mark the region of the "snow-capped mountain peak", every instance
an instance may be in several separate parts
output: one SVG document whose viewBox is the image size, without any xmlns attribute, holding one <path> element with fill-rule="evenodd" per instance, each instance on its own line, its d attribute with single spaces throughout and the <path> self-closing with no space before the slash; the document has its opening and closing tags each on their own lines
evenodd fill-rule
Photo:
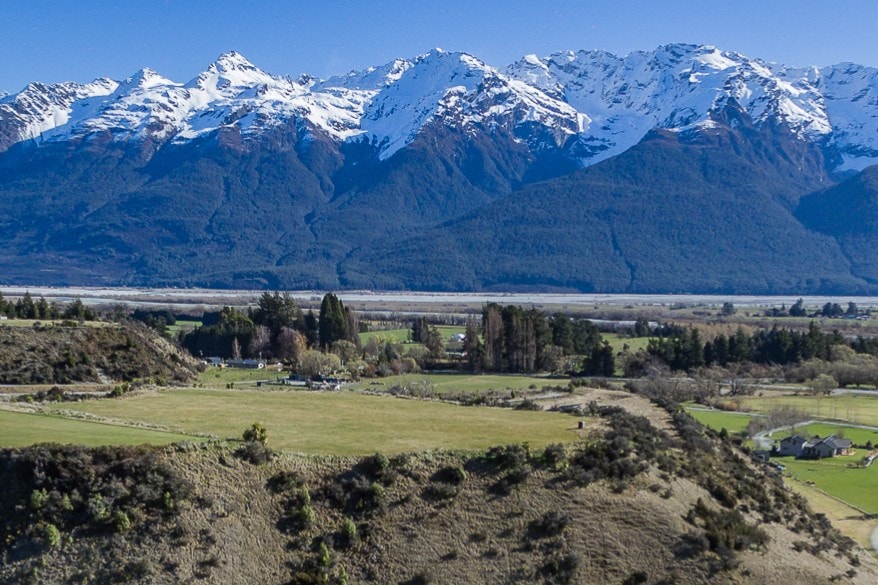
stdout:
<svg viewBox="0 0 878 585">
<path fill-rule="evenodd" d="M 528 85 L 509 78 L 470 54 L 435 49 L 410 61 L 396 60 L 384 66 L 338 78 L 331 78 L 320 85 L 327 91 L 334 85 L 365 96 L 360 126 L 363 135 L 380 146 L 380 158 L 387 158 L 416 138 L 425 125 L 436 122 L 460 129 L 479 128 L 486 130 L 502 127 L 511 130 L 523 123 L 546 123 L 559 144 L 579 129 L 580 117 L 572 108 Z"/>
<path fill-rule="evenodd" d="M 146 89 L 159 86 L 167 86 L 180 85 L 162 76 L 150 68 L 144 68 L 120 83 L 118 91 L 125 89 L 138 88 Z"/>
<path fill-rule="evenodd" d="M 467 53 L 435 49 L 411 59 L 395 59 L 386 64 L 321 80 L 305 75 L 292 79 L 267 73 L 235 51 L 224 53 L 187 84 L 176 83 L 147 68 L 120 82 L 102 78 L 90 83 L 30 84 L 20 92 L 0 98 L 0 153 L 14 143 L 29 140 L 59 140 L 107 131 L 117 140 L 141 139 L 187 141 L 225 127 L 237 127 L 246 138 L 291 122 L 306 133 L 318 133 L 336 141 L 365 139 L 377 146 L 379 158 L 387 158 L 417 138 L 425 127 L 439 123 L 467 134 L 482 132 L 504 132 L 533 149 L 560 148 L 585 165 L 622 153 L 656 128 L 678 131 L 708 128 L 720 122 L 727 106 L 733 102 L 759 127 L 766 124 L 785 126 L 795 137 L 829 147 L 841 168 L 856 169 L 878 161 L 878 70 L 845 63 L 825 68 L 789 68 L 707 45 L 668 44 L 651 51 L 638 51 L 622 57 L 598 50 L 565 51 L 542 57 L 531 54 L 500 70 Z"/>
<path fill-rule="evenodd" d="M 187 87 L 200 89 L 217 96 L 227 97 L 244 88 L 251 88 L 263 84 L 270 84 L 276 82 L 277 78 L 261 70 L 237 52 L 232 51 L 223 54 L 204 71 L 186 85 Z"/>
<path fill-rule="evenodd" d="M 707 45 L 669 44 L 650 52 L 638 51 L 622 57 L 599 51 L 561 52 L 539 59 L 529 56 L 508 67 L 507 74 L 561 98 L 579 111 L 588 115 L 592 122 L 580 137 L 580 142 L 591 163 L 613 156 L 634 145 L 651 129 L 685 130 L 712 126 L 716 117 L 732 99 L 759 125 L 769 122 L 784 125 L 803 140 L 822 141 L 833 129 L 821 96 L 813 84 L 814 71 L 793 70 Z"/>
</svg>

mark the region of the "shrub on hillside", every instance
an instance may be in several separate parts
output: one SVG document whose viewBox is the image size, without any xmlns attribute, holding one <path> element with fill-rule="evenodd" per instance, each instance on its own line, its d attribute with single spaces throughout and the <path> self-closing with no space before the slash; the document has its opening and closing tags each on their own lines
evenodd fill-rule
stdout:
<svg viewBox="0 0 878 585">
<path fill-rule="evenodd" d="M 264 444 L 258 441 L 245 441 L 235 451 L 235 455 L 241 459 L 255 465 L 262 465 L 272 460 L 274 456 L 274 452 Z"/>
<path fill-rule="evenodd" d="M 527 534 L 529 538 L 536 539 L 558 536 L 572 523 L 572 516 L 567 512 L 560 512 L 556 511 L 547 513 L 541 518 L 531 521 L 528 526 Z"/>
<path fill-rule="evenodd" d="M 258 422 L 254 422 L 251 426 L 244 431 L 242 437 L 245 442 L 258 442 L 266 446 L 267 443 L 268 433 L 266 428 Z"/>
<path fill-rule="evenodd" d="M 38 534 L 38 526 L 53 526 L 61 534 L 79 530 L 87 532 L 103 532 L 128 529 L 133 526 L 160 520 L 175 512 L 165 507 L 165 494 L 178 501 L 189 499 L 194 486 L 162 460 L 158 449 L 143 447 L 103 447 L 94 449 L 72 446 L 45 445 L 26 449 L 0 450 L 0 466 L 3 470 L 4 487 L 0 492 L 0 552 L 4 551 L 22 537 L 41 539 L 43 535 Z"/>
</svg>

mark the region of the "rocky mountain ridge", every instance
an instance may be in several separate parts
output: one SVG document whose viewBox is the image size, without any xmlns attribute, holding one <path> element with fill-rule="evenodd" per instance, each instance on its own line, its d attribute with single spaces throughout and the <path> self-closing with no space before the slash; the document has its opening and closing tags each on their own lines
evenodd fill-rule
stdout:
<svg viewBox="0 0 878 585">
<path fill-rule="evenodd" d="M 758 124 L 783 124 L 800 138 L 825 145 L 833 153 L 831 169 L 859 170 L 878 160 L 878 70 L 849 63 L 829 67 L 791 68 L 708 46 L 675 44 L 620 57 L 601 51 L 560 52 L 541 59 L 533 54 L 499 70 L 466 53 L 450 53 L 437 49 L 412 59 L 398 59 L 385 65 L 321 80 L 305 75 L 295 79 L 266 73 L 236 52 L 225 53 L 187 84 L 174 82 L 147 68 L 123 81 L 98 79 L 91 83 L 33 84 L 0 100 L 0 151 L 23 141 L 57 141 L 107 132 L 117 140 L 187 141 L 223 127 L 237 126 L 243 134 L 259 134 L 293 120 L 337 142 L 364 140 L 378 145 L 383 160 L 407 145 L 432 121 L 482 132 L 501 125 L 535 148 L 567 148 L 577 164 L 588 165 L 621 153 L 656 128 L 683 131 L 693 127 L 712 127 L 715 115 L 733 101 Z"/>
</svg>

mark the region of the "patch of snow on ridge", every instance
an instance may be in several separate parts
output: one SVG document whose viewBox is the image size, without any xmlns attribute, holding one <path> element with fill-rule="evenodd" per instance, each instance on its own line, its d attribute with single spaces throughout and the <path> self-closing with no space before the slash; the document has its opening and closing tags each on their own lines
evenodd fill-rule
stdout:
<svg viewBox="0 0 878 585">
<path fill-rule="evenodd" d="M 696 56 L 696 61 L 709 67 L 716 70 L 724 70 L 737 66 L 737 62 L 727 57 L 720 51 L 714 47 L 705 47 L 706 51 Z"/>
<path fill-rule="evenodd" d="M 31 83 L 19 93 L 5 97 L 0 105 L 0 119 L 18 131 L 19 140 L 27 140 L 42 139 L 44 134 L 58 127 L 67 124 L 71 116 L 73 104 L 79 101 L 110 94 L 118 87 L 118 83 L 109 79 L 101 78 L 87 84 L 68 82 L 50 85 Z"/>
</svg>

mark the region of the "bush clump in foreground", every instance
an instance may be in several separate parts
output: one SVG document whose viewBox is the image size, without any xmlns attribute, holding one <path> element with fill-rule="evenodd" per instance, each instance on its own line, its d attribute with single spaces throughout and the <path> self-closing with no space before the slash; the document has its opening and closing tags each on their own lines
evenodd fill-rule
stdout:
<svg viewBox="0 0 878 585">
<path fill-rule="evenodd" d="M 0 449 L 0 465 L 3 469 L 4 484 L 0 494 L 0 554 L 16 547 L 26 550 L 28 542 L 43 542 L 50 547 L 57 547 L 65 534 L 101 534 L 124 531 L 166 519 L 175 512 L 175 506 L 167 507 L 167 501 L 181 502 L 189 498 L 193 492 L 194 486 L 163 460 L 160 449 L 148 447 L 111 447 L 89 448 L 74 446 L 45 445 L 24 449 Z"/>
</svg>

